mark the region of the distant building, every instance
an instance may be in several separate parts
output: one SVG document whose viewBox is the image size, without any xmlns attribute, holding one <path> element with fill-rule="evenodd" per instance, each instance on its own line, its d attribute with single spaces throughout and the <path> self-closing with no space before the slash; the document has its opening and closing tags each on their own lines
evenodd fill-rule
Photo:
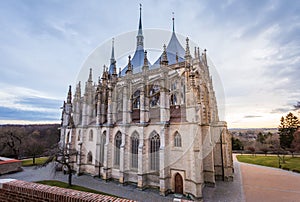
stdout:
<svg viewBox="0 0 300 202">
<path fill-rule="evenodd" d="M 216 180 L 232 180 L 233 170 L 231 147 L 231 138 L 225 122 L 219 120 L 216 98 L 207 62 L 206 51 L 200 54 L 199 48 L 195 48 L 194 55 L 190 52 L 189 41 L 187 37 L 185 48 L 179 42 L 174 30 L 167 46 L 163 46 L 163 52 L 153 65 L 147 60 L 147 53 L 144 49 L 144 41 L 141 17 L 140 15 L 137 39 L 137 47 L 133 57 L 129 57 L 127 65 L 117 73 L 116 61 L 114 55 L 114 44 L 112 44 L 112 52 L 109 69 L 105 67 L 101 78 L 96 85 L 92 79 L 92 68 L 82 95 L 79 81 L 72 101 L 71 85 L 64 105 L 62 113 L 61 144 L 78 151 L 77 163 L 73 165 L 77 173 L 88 173 L 94 175 L 100 175 L 104 179 L 114 179 L 122 183 L 134 183 L 141 189 L 148 187 L 158 187 L 162 195 L 172 192 L 194 196 L 196 198 L 202 198 L 202 188 L 206 185 L 214 186 Z"/>
<path fill-rule="evenodd" d="M 8 173 L 17 172 L 22 170 L 21 165 L 22 167 L 22 162 L 20 160 L 3 157 L 0 157 L 0 175 Z"/>
</svg>

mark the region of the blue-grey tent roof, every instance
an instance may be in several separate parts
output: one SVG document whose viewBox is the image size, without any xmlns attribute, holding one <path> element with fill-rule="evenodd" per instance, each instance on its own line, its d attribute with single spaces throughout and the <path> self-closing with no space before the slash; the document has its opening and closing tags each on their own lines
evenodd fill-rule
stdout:
<svg viewBox="0 0 300 202">
<path fill-rule="evenodd" d="M 178 40 L 176 35 L 174 31 L 168 44 L 166 49 L 168 62 L 169 65 L 177 63 L 176 62 L 176 53 L 178 56 L 178 62 L 180 62 L 184 61 L 185 52 L 184 48 L 183 48 Z M 159 66 L 162 55 L 161 55 L 156 61 L 153 65 L 154 66 Z"/>
<path fill-rule="evenodd" d="M 108 71 L 108 72 L 111 76 L 114 72 L 114 68 L 115 64 L 111 63 L 113 64 L 110 64 Z"/>
<path fill-rule="evenodd" d="M 133 74 L 138 73 L 142 71 L 142 68 L 144 64 L 144 49 L 137 49 L 134 54 L 133 58 L 132 58 L 131 62 L 133 73 Z M 126 65 L 126 66 L 121 72 L 121 76 L 124 76 L 125 75 L 128 68 L 128 65 Z M 148 60 L 148 66 L 151 66 L 151 64 Z"/>
</svg>

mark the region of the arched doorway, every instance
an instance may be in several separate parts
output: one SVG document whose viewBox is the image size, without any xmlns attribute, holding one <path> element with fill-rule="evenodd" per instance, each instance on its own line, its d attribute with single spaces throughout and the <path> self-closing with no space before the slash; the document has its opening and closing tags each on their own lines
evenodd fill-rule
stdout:
<svg viewBox="0 0 300 202">
<path fill-rule="evenodd" d="M 178 172 L 175 176 L 175 193 L 182 194 L 183 194 L 183 180 L 180 174 Z"/>
</svg>

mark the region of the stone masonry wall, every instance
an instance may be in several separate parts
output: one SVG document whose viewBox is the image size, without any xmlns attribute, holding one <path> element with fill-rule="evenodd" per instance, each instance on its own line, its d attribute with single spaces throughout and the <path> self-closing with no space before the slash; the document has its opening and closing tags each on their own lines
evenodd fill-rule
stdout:
<svg viewBox="0 0 300 202">
<path fill-rule="evenodd" d="M 4 159 L 3 156 L 0 160 L 0 175 L 8 173 L 13 172 L 21 171 L 22 170 L 21 167 L 22 162 L 19 160 L 5 158 L 5 159 L 6 160 L 1 160 Z"/>
<path fill-rule="evenodd" d="M 79 191 L 68 189 L 45 185 L 34 183 L 17 180 L 9 179 L 0 179 L 0 201 L 7 202 L 20 202 L 18 201 L 27 202 L 58 202 L 56 201 L 63 202 L 86 202 L 91 201 L 95 202 L 99 201 L 110 202 L 131 202 L 132 200 L 125 199 L 97 194 Z"/>
</svg>

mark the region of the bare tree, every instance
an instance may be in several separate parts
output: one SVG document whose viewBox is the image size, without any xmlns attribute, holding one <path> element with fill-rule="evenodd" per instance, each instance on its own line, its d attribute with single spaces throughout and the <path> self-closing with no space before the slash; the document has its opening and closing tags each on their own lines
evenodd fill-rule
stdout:
<svg viewBox="0 0 300 202">
<path fill-rule="evenodd" d="M 25 150 L 25 154 L 28 156 L 32 156 L 32 162 L 35 166 L 35 160 L 37 156 L 43 154 L 45 149 L 44 145 L 40 142 L 39 143 L 36 139 L 30 138 L 27 141 Z"/>
<path fill-rule="evenodd" d="M 250 146 L 249 148 L 248 146 L 248 150 L 251 151 L 251 152 L 254 157 L 255 153 L 255 149 L 256 151 L 255 147 Z"/>
<path fill-rule="evenodd" d="M 69 186 L 72 186 L 72 178 L 73 168 L 73 164 L 76 163 L 76 159 L 78 152 L 74 149 L 69 149 L 67 145 L 67 147 L 63 147 L 63 146 L 58 145 L 56 146 L 48 152 L 49 157 L 48 158 L 42 166 L 45 166 L 52 162 L 55 162 L 59 164 L 68 175 L 68 182 Z"/>
<path fill-rule="evenodd" d="M 17 130 L 11 127 L 7 128 L 3 128 L 1 131 L 0 136 L 2 146 L 2 150 L 5 151 L 5 149 L 9 151 L 8 154 L 13 157 L 15 158 L 19 158 L 21 146 L 22 146 L 22 140 L 24 135 L 22 130 Z"/>
<path fill-rule="evenodd" d="M 267 154 L 269 150 L 270 149 L 266 146 L 264 146 L 260 148 L 260 152 L 261 150 L 265 155 L 266 157 L 267 155 Z"/>
<path fill-rule="evenodd" d="M 300 126 L 298 129 L 294 134 L 294 138 L 292 144 L 293 149 L 295 149 L 295 151 L 300 152 Z"/>
</svg>

